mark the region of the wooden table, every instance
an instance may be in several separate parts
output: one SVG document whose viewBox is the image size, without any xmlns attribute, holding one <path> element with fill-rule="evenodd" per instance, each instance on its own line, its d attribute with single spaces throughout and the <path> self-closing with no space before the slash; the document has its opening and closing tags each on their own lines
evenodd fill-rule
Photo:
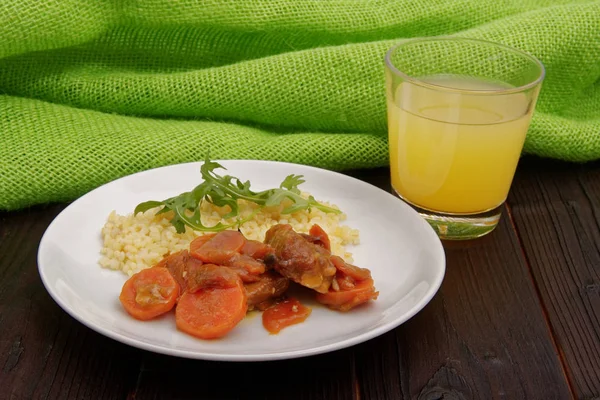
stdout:
<svg viewBox="0 0 600 400">
<path fill-rule="evenodd" d="M 525 157 L 521 162 L 505 212 L 498 229 L 486 238 L 471 242 L 446 243 L 447 273 L 441 289 L 428 306 L 401 327 L 366 343 L 333 353 L 301 359 L 263 363 L 225 363 L 188 360 L 159 355 L 126 346 L 98 334 L 75 321 L 55 304 L 43 287 L 37 271 L 36 256 L 39 241 L 48 224 L 66 205 L 60 204 L 0 214 L 0 399 L 345 399 L 445 399 L 600 399 L 600 163 L 576 165 Z M 389 190 L 388 169 L 353 171 L 348 173 Z"/>
</svg>

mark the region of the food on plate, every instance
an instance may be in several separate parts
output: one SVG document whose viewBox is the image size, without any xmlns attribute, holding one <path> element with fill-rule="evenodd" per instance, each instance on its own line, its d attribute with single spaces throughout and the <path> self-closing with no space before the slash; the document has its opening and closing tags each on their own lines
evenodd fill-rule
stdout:
<svg viewBox="0 0 600 400">
<path fill-rule="evenodd" d="M 317 301 L 337 311 L 346 311 L 378 297 L 370 271 L 350 264 L 328 251 L 330 240 L 325 231 L 318 225 L 313 225 L 307 234 L 296 233 L 289 224 L 276 224 L 267 231 L 264 242 L 248 239 L 241 232 L 229 230 L 198 237 L 191 242 L 189 248 L 167 255 L 154 266 L 134 274 L 124 285 L 120 299 L 125 310 L 136 318 L 145 320 L 159 316 L 175 308 L 176 327 L 183 332 L 202 339 L 214 339 L 222 337 L 235 328 L 250 309 L 263 310 L 263 325 L 270 333 L 277 333 L 288 326 L 302 322 L 310 315 L 311 309 L 285 293 L 292 283 L 311 289 Z"/>
<path fill-rule="evenodd" d="M 289 287 L 295 285 L 312 291 L 317 301 L 337 311 L 346 311 L 378 297 L 370 272 L 352 265 L 352 257 L 344 246 L 358 243 L 358 231 L 340 224 L 346 217 L 335 205 L 319 202 L 311 195 L 300 191 L 298 186 L 305 182 L 300 175 L 288 175 L 278 187 L 261 191 L 252 191 L 250 183 L 229 175 L 221 176 L 214 171 L 223 167 L 207 158 L 201 167 L 203 182 L 190 191 L 162 201 L 151 200 L 138 204 L 132 215 L 122 216 L 112 212 L 102 230 L 103 245 L 100 266 L 126 272 L 130 277 L 123 287 L 120 299 L 125 310 L 137 319 L 148 320 L 165 314 L 175 307 L 175 323 L 179 330 L 202 339 L 215 339 L 228 334 L 252 310 L 263 311 L 263 324 L 269 332 L 276 333 L 287 326 L 303 322 L 312 310 L 287 295 Z"/>
<path fill-rule="evenodd" d="M 251 190 L 249 183 L 227 175 L 222 177 L 213 172 L 217 168 L 221 168 L 219 164 L 208 161 L 202 165 L 201 171 L 204 182 L 191 191 L 164 201 L 148 201 L 137 206 L 134 213 L 129 215 L 120 215 L 113 211 L 102 229 L 103 246 L 99 263 L 102 267 L 122 271 L 130 276 L 159 262 L 165 254 L 186 250 L 194 252 L 207 240 L 217 232 L 229 229 L 238 230 L 247 240 L 243 254 L 252 257 L 258 252 L 265 252 L 266 248 L 262 242 L 267 231 L 276 224 L 289 224 L 297 232 L 347 261 L 352 262 L 352 255 L 345 246 L 359 244 L 359 231 L 342 224 L 346 217 L 335 205 L 316 201 L 312 195 L 300 191 L 298 187 L 303 181 L 302 176 L 290 175 L 281 184 L 279 188 L 256 192 Z M 307 231 L 317 223 L 327 235 Z M 327 242 L 322 242 L 323 237 Z"/>
<path fill-rule="evenodd" d="M 328 251 L 331 251 L 331 244 L 328 234 L 318 225 L 316 224 L 311 227 L 308 234 L 302 234 L 303 237 L 308 240 L 312 243 L 316 244 L 324 248 Z"/>
<path fill-rule="evenodd" d="M 263 314 L 263 325 L 267 331 L 273 334 L 277 334 L 285 327 L 300 323 L 306 320 L 311 313 L 311 309 L 303 305 L 295 298 L 289 298 L 267 309 Z"/>
<path fill-rule="evenodd" d="M 255 276 L 259 275 L 265 272 L 265 263 L 259 258 L 255 258 L 243 253 L 243 247 L 245 249 L 247 241 L 243 235 L 237 231 L 224 231 L 206 240 L 201 237 L 192 242 L 190 246 L 195 248 L 191 255 L 205 263 L 212 263 L 230 267 L 238 272 L 243 281 L 248 282 L 256 281 Z M 253 252 L 259 253 L 269 251 L 266 245 L 262 245 L 267 249 L 262 251 L 253 248 Z M 193 244 L 197 241 L 201 241 L 201 247 Z M 258 246 L 253 244 L 252 246 Z"/>
<path fill-rule="evenodd" d="M 119 298 L 126 311 L 135 318 L 141 320 L 149 320 L 168 312 L 174 307 L 180 292 L 180 288 L 177 282 L 169 271 L 163 267 L 158 266 L 153 268 L 142 271 L 132 277 L 124 284 Z"/>
<path fill-rule="evenodd" d="M 221 282 L 197 287 L 195 292 L 189 289 L 182 294 L 176 307 L 175 318 L 177 328 L 186 333 L 202 339 L 214 339 L 222 337 L 232 330 L 246 315 L 247 309 L 246 293 L 240 278 L 238 277 L 234 282 L 226 279 Z M 216 267 L 226 271 L 228 267 Z"/>
<path fill-rule="evenodd" d="M 328 250 L 308 240 L 303 236 L 294 231 L 290 225 L 279 224 L 273 227 L 266 233 L 265 242 L 273 248 L 276 260 L 275 269 L 284 276 L 288 277 L 297 283 L 321 293 L 326 293 L 330 286 L 336 272 L 335 266 L 330 260 L 331 254 Z"/>
<path fill-rule="evenodd" d="M 188 263 L 191 261 L 187 250 L 183 250 L 172 254 L 164 258 L 157 264 L 152 268 L 165 267 L 171 274 L 171 275 L 179 285 L 180 291 L 185 291 L 186 285 L 185 274 L 187 273 Z"/>
<path fill-rule="evenodd" d="M 330 290 L 326 293 L 320 293 L 316 295 L 316 299 L 321 303 L 328 306 L 333 309 L 341 311 L 347 311 L 372 299 L 376 299 L 379 293 L 375 291 L 373 279 L 369 278 L 365 280 L 353 283 L 351 288 L 348 288 L 336 290 Z"/>
<path fill-rule="evenodd" d="M 316 294 L 317 301 L 328 306 L 333 309 L 341 311 L 347 311 L 371 299 L 376 299 L 378 294 L 374 288 L 374 284 L 369 270 L 346 263 L 344 260 L 337 256 L 332 256 L 330 259 L 336 269 L 336 275 L 331 288 L 327 292 Z"/>
<path fill-rule="evenodd" d="M 189 245 L 194 239 L 209 235 L 210 233 L 197 232 L 188 227 L 184 233 L 177 233 L 165 214 L 154 215 L 155 210 L 151 210 L 135 215 L 120 215 L 115 212 L 111 213 L 101 231 L 102 246 L 99 264 L 104 268 L 118 270 L 130 276 L 137 272 L 151 267 L 161 260 L 165 254 L 185 250 L 193 251 Z M 349 263 L 353 262 L 351 246 L 360 244 L 360 234 L 358 230 L 344 224 L 346 214 L 327 214 L 317 209 L 299 211 L 290 215 L 284 215 L 280 213 L 281 206 L 263 209 L 255 215 L 253 220 L 242 225 L 239 230 L 247 239 L 262 242 L 268 229 L 279 223 L 291 225 L 296 232 L 307 234 L 312 224 L 318 224 L 326 231 L 331 242 L 330 249 L 332 253 L 340 256 Z M 229 221 L 222 219 L 221 214 L 227 211 L 206 203 L 202 205 L 205 223 L 213 225 L 217 221 Z M 240 200 L 240 208 L 244 214 L 254 211 L 253 206 Z"/>
<path fill-rule="evenodd" d="M 237 228 L 254 217 L 252 213 L 243 217 L 240 212 L 238 201 L 243 199 L 260 207 L 272 207 L 287 201 L 287 205 L 281 210 L 281 214 L 290 214 L 294 212 L 316 208 L 326 213 L 339 214 L 340 210 L 319 202 L 312 196 L 303 196 L 298 186 L 305 182 L 302 175 L 289 175 L 281 182 L 280 187 L 256 192 L 252 190 L 250 181 L 242 182 L 239 178 L 228 175 L 221 176 L 214 171 L 218 169 L 225 169 L 222 165 L 209 159 L 207 155 L 200 171 L 204 181 L 191 191 L 162 201 L 151 200 L 138 204 L 134 211 L 134 215 L 159 207 L 157 214 L 169 212 L 174 212 L 169 220 L 179 234 L 185 232 L 187 226 L 197 231 L 215 232 L 233 228 Z M 201 203 L 209 203 L 221 207 L 228 206 L 230 210 L 224 218 L 235 218 L 235 222 L 229 223 L 219 222 L 211 226 L 203 225 Z"/>
<path fill-rule="evenodd" d="M 249 311 L 255 309 L 263 311 L 275 303 L 273 300 L 281 297 L 289 287 L 289 279 L 274 271 L 269 271 L 264 274 L 259 276 L 259 279 L 255 282 L 245 284 Z"/>
</svg>

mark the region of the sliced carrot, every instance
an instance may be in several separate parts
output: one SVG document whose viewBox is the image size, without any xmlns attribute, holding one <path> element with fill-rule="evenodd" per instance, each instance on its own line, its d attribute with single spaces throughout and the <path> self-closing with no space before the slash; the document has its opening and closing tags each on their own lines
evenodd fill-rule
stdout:
<svg viewBox="0 0 600 400">
<path fill-rule="evenodd" d="M 258 260 L 262 260 L 269 254 L 273 254 L 274 250 L 268 245 L 264 243 L 258 241 L 252 240 L 247 240 L 241 250 L 241 254 L 246 255 Z"/>
<path fill-rule="evenodd" d="M 247 311 L 246 294 L 240 279 L 235 287 L 225 288 L 209 288 L 200 290 L 195 293 L 186 292 L 181 297 L 176 308 L 176 325 L 179 330 L 196 337 L 203 339 L 214 339 L 222 337 L 232 330 L 245 316 Z"/>
<path fill-rule="evenodd" d="M 248 273 L 258 275 L 264 273 L 266 268 L 264 263 L 249 256 L 245 255 L 235 255 L 226 265 L 236 268 L 240 268 L 245 269 Z"/>
<path fill-rule="evenodd" d="M 331 289 L 326 293 L 318 293 L 316 296 L 317 301 L 333 309 L 340 311 L 347 311 L 370 300 L 375 300 L 378 296 L 379 292 L 375 291 L 373 279 L 369 278 L 356 284 L 353 289 L 336 291 Z"/>
<path fill-rule="evenodd" d="M 128 313 L 135 318 L 141 320 L 147 320 L 152 319 L 171 310 L 174 306 L 179 295 L 179 285 L 168 270 L 165 267 L 157 266 L 142 271 L 134 275 L 126 281 L 123 287 L 119 298 L 123 306 Z"/>
<path fill-rule="evenodd" d="M 206 263 L 211 263 L 219 265 L 223 265 L 229 262 L 234 256 L 239 255 L 239 252 L 245 244 L 246 240 L 240 232 L 236 231 L 226 230 L 218 233 L 203 244 L 198 248 L 191 251 L 191 255 Z"/>
<path fill-rule="evenodd" d="M 264 273 L 266 268 L 264 263 L 258 258 L 271 251 L 270 246 L 264 244 L 256 241 L 247 241 L 241 233 L 236 231 L 226 231 L 213 235 L 207 239 L 202 236 L 194 240 L 190 246 L 190 251 L 192 256 L 206 263 L 229 266 L 241 276 L 244 282 L 252 282 L 257 280 L 251 275 L 258 275 Z"/>
<path fill-rule="evenodd" d="M 267 331 L 273 334 L 276 334 L 286 327 L 303 322 L 312 312 L 311 308 L 304 306 L 296 298 L 289 298 L 265 310 L 262 317 L 263 325 Z"/>
<path fill-rule="evenodd" d="M 358 267 L 351 264 L 345 262 L 341 257 L 337 256 L 331 256 L 330 259 L 336 269 L 344 274 L 349 276 L 359 281 L 365 280 L 371 278 L 371 272 L 367 269 Z"/>
<path fill-rule="evenodd" d="M 213 238 L 216 234 L 217 233 L 208 233 L 200 236 L 193 240 L 190 244 L 190 253 L 194 253 L 195 252 L 199 249 L 207 242 Z"/>
<path fill-rule="evenodd" d="M 325 231 L 317 224 L 315 224 L 309 229 L 309 234 L 317 239 L 319 243 L 315 243 L 320 245 L 326 249 L 326 250 L 330 251 L 330 241 L 329 237 Z"/>
</svg>

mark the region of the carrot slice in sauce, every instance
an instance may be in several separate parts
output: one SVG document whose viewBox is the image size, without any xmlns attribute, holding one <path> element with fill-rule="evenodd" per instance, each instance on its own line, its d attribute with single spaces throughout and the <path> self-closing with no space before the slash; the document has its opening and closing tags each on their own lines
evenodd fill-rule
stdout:
<svg viewBox="0 0 600 400">
<path fill-rule="evenodd" d="M 289 298 L 267 309 L 263 313 L 262 317 L 263 327 L 272 334 L 276 334 L 286 327 L 305 321 L 312 312 L 311 308 L 304 306 L 296 298 Z"/>
<path fill-rule="evenodd" d="M 259 275 L 264 273 L 266 268 L 264 263 L 251 257 L 246 255 L 241 255 L 239 254 L 232 257 L 231 259 L 226 265 L 230 266 L 234 268 L 240 268 L 246 270 L 250 274 Z"/>
<path fill-rule="evenodd" d="M 367 269 L 358 267 L 351 264 L 345 262 L 341 257 L 337 256 L 331 256 L 330 260 L 338 271 L 353 278 L 353 279 L 361 281 L 366 280 L 371 278 L 371 272 Z"/>
<path fill-rule="evenodd" d="M 236 231 L 227 230 L 218 233 L 203 244 L 198 249 L 195 244 L 193 250 L 190 245 L 191 255 L 206 263 L 211 263 L 219 265 L 223 265 L 227 263 L 240 252 L 246 242 L 246 240 L 240 232 Z M 198 237 L 195 241 L 199 239 Z"/>
<path fill-rule="evenodd" d="M 158 266 L 149 269 L 143 270 L 129 278 L 125 283 L 123 287 L 119 298 L 123 306 L 128 313 L 135 318 L 141 320 L 150 320 L 171 310 L 174 306 L 179 295 L 180 287 L 167 268 Z"/>
<path fill-rule="evenodd" d="M 187 292 L 182 295 L 176 308 L 176 325 L 179 330 L 196 337 L 203 339 L 214 339 L 222 337 L 232 330 L 245 316 L 247 311 L 246 294 L 241 282 L 238 277 L 238 283 L 235 287 L 223 288 L 206 288 L 193 293 Z"/>
<path fill-rule="evenodd" d="M 317 239 L 320 245 L 324 248 L 329 251 L 331 250 L 329 237 L 325 231 L 317 224 L 313 224 L 309 231 L 309 235 Z"/>
<path fill-rule="evenodd" d="M 190 243 L 190 253 L 194 253 L 195 252 L 199 249 L 207 242 L 213 238 L 216 234 L 217 233 L 208 233 L 200 236 L 199 236 Z"/>
<path fill-rule="evenodd" d="M 378 296 L 379 292 L 375 291 L 373 279 L 369 278 L 363 281 L 357 282 L 353 288 L 349 290 L 345 290 L 335 291 L 331 289 L 326 293 L 318 293 L 316 296 L 317 301 L 333 309 L 340 311 L 347 311 L 370 300 L 375 300 Z"/>
<path fill-rule="evenodd" d="M 241 254 L 249 256 L 255 259 L 263 260 L 268 254 L 274 253 L 274 250 L 268 245 L 264 243 L 258 241 L 252 240 L 247 240 L 242 249 L 241 250 Z"/>
</svg>

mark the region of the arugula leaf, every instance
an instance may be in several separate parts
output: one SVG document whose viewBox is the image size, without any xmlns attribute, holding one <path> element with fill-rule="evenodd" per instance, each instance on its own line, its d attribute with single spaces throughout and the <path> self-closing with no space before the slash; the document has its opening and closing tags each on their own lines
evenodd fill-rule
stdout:
<svg viewBox="0 0 600 400">
<path fill-rule="evenodd" d="M 290 175 L 285 178 L 283 182 L 281 183 L 280 188 L 285 189 L 292 191 L 298 190 L 296 187 L 305 182 L 302 175 Z"/>
<path fill-rule="evenodd" d="M 162 201 L 151 200 L 138 204 L 134 210 L 134 214 L 162 206 L 155 214 L 160 214 L 173 211 L 174 215 L 170 221 L 178 233 L 184 233 L 187 226 L 197 231 L 213 232 L 238 227 L 253 218 L 264 207 L 277 206 L 287 199 L 293 203 L 282 211 L 283 214 L 289 214 L 304 210 L 309 210 L 313 207 L 325 212 L 339 214 L 340 210 L 320 204 L 312 195 L 304 199 L 298 186 L 305 182 L 302 175 L 289 175 L 282 182 L 279 187 L 259 192 L 252 191 L 250 181 L 243 182 L 236 177 L 228 175 L 221 176 L 214 171 L 218 169 L 227 169 L 218 163 L 210 160 L 208 154 L 200 170 L 203 182 L 190 191 Z M 229 206 L 231 211 L 222 217 L 225 219 L 236 218 L 235 223 L 227 225 L 220 222 L 214 226 L 208 227 L 201 223 L 201 205 L 204 201 L 219 207 Z M 238 200 L 245 200 L 259 205 L 247 218 L 240 218 Z"/>
<path fill-rule="evenodd" d="M 152 201 L 148 201 L 138 204 L 136 207 L 134 211 L 134 215 L 135 215 L 139 213 L 143 213 L 148 210 L 159 206 L 165 204 L 162 202 L 158 201 L 154 201 L 150 200 Z"/>
</svg>

